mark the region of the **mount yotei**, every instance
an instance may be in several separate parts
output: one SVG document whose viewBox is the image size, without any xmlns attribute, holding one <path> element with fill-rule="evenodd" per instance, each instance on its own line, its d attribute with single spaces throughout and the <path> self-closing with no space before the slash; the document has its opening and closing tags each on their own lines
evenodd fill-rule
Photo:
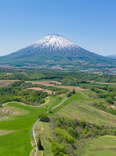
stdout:
<svg viewBox="0 0 116 156">
<path fill-rule="evenodd" d="M 116 61 L 113 60 L 109 58 L 98 55 L 82 48 L 75 43 L 72 42 L 66 39 L 62 36 L 58 35 L 47 35 L 42 39 L 33 44 L 32 45 L 17 51 L 6 56 L 0 57 L 0 65 L 4 65 L 18 67 L 34 67 L 47 68 L 66 69 L 87 69 L 111 68 L 115 67 L 116 63 Z"/>
</svg>

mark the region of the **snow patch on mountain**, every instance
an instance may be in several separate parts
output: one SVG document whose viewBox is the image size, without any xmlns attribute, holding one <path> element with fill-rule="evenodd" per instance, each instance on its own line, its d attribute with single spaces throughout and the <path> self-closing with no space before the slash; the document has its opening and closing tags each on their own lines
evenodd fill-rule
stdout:
<svg viewBox="0 0 116 156">
<path fill-rule="evenodd" d="M 58 35 L 48 35 L 46 36 L 42 39 L 38 41 L 34 44 L 33 45 L 34 48 L 39 48 L 37 47 L 46 48 L 61 49 L 67 48 L 71 48 L 76 47 L 77 49 L 78 46 L 74 43 L 66 39 L 62 36 Z"/>
</svg>

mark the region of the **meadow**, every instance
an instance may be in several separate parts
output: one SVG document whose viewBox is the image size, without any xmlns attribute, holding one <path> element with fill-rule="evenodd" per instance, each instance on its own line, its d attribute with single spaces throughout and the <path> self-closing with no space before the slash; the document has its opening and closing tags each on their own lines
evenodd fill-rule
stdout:
<svg viewBox="0 0 116 156">
<path fill-rule="evenodd" d="M 37 119 L 43 114 L 44 114 L 48 111 L 54 106 L 58 104 L 63 100 L 64 96 L 50 96 L 46 98 L 46 102 L 42 105 L 38 106 L 31 106 L 26 104 L 15 102 L 10 102 L 6 104 L 4 104 L 2 110 L 4 107 L 13 108 L 14 113 L 17 109 L 20 113 L 12 115 L 11 114 L 7 114 L 7 119 L 0 121 L 0 134 L 1 132 L 0 139 L 0 155 L 9 156 L 29 156 L 33 148 L 32 146 L 33 140 L 32 132 L 32 128 Z"/>
<path fill-rule="evenodd" d="M 85 150 L 83 154 L 80 155 L 84 156 L 94 156 L 92 155 L 96 156 L 100 155 L 98 156 L 115 156 L 116 152 L 116 136 L 113 136 L 107 135 L 105 136 L 99 137 L 92 140 L 93 141 L 88 142 L 88 145 L 86 145 L 84 150 Z"/>
<path fill-rule="evenodd" d="M 32 134 L 33 125 L 39 118 L 40 120 L 36 127 L 36 135 L 37 142 L 40 138 L 42 146 L 45 150 L 41 150 L 38 148 L 37 156 L 50 156 L 54 155 L 65 156 L 70 156 L 71 154 L 75 156 L 91 156 L 95 155 L 96 156 L 101 154 L 104 156 L 109 156 L 108 153 L 111 156 L 115 156 L 116 125 L 115 102 L 115 86 L 110 84 L 109 88 L 103 84 L 98 84 L 94 87 L 93 84 L 89 85 L 90 88 L 86 87 L 80 88 L 78 86 L 76 91 L 74 86 L 68 86 L 68 85 L 63 88 L 64 85 L 58 84 L 53 84 L 56 82 L 45 81 L 39 81 L 45 84 L 37 84 L 40 82 L 36 81 L 34 85 L 40 85 L 39 88 L 47 89 L 53 91 L 55 90 L 56 94 L 48 94 L 45 98 L 43 103 L 38 103 L 35 105 L 30 105 L 19 102 L 9 102 L 5 104 L 2 103 L 0 113 L 0 155 L 7 156 L 34 156 L 35 146 Z M 11 89 L 16 84 L 15 88 L 16 92 L 16 96 L 19 96 L 19 89 L 21 93 L 25 92 L 25 87 L 38 87 L 26 82 L 26 83 L 18 81 L 11 84 Z M 109 96 L 110 91 L 112 96 L 113 103 L 111 103 L 104 98 L 102 95 Z M 41 121 L 41 116 L 49 118 L 49 121 Z M 25 94 L 25 99 L 32 100 L 27 98 L 33 95 L 31 94 Z M 24 84 L 24 86 L 19 88 L 18 83 Z M 47 86 L 45 82 L 49 82 Z M 3 91 L 1 87 L 1 94 Z M 49 86 L 50 83 L 53 86 Z M 37 95 L 36 98 L 40 98 Z M 96 89 L 91 89 L 91 87 Z M 4 84 L 8 85 L 9 88 L 9 84 Z M 10 94 L 10 90 L 8 93 Z"/>
<path fill-rule="evenodd" d="M 97 100 L 98 104 L 100 102 L 106 102 L 102 99 L 97 97 L 95 93 L 89 90 L 82 90 L 84 91 L 79 91 L 74 95 L 70 97 L 61 105 L 55 108 L 55 107 L 52 108 L 52 112 L 50 114 L 50 119 L 51 119 L 49 123 L 42 122 L 38 123 L 38 135 L 41 135 L 42 142 L 44 149 L 43 154 L 44 156 L 48 156 L 47 152 L 52 153 L 52 151 L 51 147 L 53 142 L 57 142 L 57 146 L 55 150 L 61 150 L 60 144 L 58 145 L 59 142 L 61 142 L 61 138 L 60 137 L 62 136 L 70 138 L 71 134 L 73 136 L 75 141 L 74 145 L 71 146 L 66 140 L 62 140 L 62 149 L 65 147 L 68 151 L 72 150 L 73 155 L 86 156 L 100 155 L 107 156 L 115 156 L 115 148 L 116 142 L 115 144 L 116 136 L 115 138 L 116 124 L 116 119 L 115 115 L 112 114 L 96 108 L 93 104 Z M 72 121 L 84 124 L 87 124 L 84 129 L 83 129 L 78 133 L 80 133 L 80 137 L 76 139 L 75 140 L 74 134 L 76 129 L 80 129 L 79 125 L 71 130 L 71 123 Z M 68 125 L 67 127 L 63 126 L 65 119 L 67 123 L 68 121 Z M 56 128 L 58 127 L 56 124 L 57 122 L 60 127 L 61 128 Z M 68 154 L 64 153 L 67 156 L 71 154 Z M 75 150 L 71 147 L 74 146 Z M 100 130 L 97 132 L 98 128 Z M 72 131 L 70 134 L 70 130 Z M 57 131 L 57 135 L 55 134 Z M 47 133 L 46 131 L 47 128 Z M 114 134 L 113 132 L 114 129 Z M 59 132 L 59 137 L 58 135 Z"/>
<path fill-rule="evenodd" d="M 4 121 L 0 121 L 0 130 L 11 130 L 11 133 L 9 133 L 6 135 L 1 135 L 0 138 L 0 155 L 7 156 L 29 156 L 30 153 L 32 149 L 31 141 L 32 137 L 32 127 L 34 123 L 38 118 L 38 115 L 43 114 L 41 113 L 45 112 L 45 109 L 40 107 L 33 107 L 25 105 L 23 105 L 19 103 L 15 102 L 12 102 L 7 105 L 12 107 L 17 108 L 23 110 L 27 110 L 25 111 L 29 112 L 23 115 L 22 114 L 20 115 L 14 116 L 13 119 L 6 120 Z"/>
<path fill-rule="evenodd" d="M 100 102 L 104 100 L 98 99 L 100 98 L 95 99 L 95 97 L 89 97 L 88 94 L 89 91 L 82 91 L 80 92 L 79 92 L 70 99 L 68 100 L 64 103 L 64 106 L 62 105 L 63 108 L 60 111 L 60 107 L 54 111 L 58 112 L 56 114 L 61 116 L 63 117 L 67 117 L 72 119 L 76 119 L 84 121 L 91 123 L 104 125 L 108 126 L 107 125 L 112 127 L 116 127 L 116 119 L 115 115 L 108 113 L 96 108 L 92 105 L 97 100 L 97 102 Z M 92 95 L 92 92 L 91 93 Z"/>
</svg>

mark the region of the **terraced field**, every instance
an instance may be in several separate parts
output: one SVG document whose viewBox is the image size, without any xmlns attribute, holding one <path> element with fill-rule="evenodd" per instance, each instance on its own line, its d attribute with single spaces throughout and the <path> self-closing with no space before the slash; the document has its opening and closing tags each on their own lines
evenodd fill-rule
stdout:
<svg viewBox="0 0 116 156">
<path fill-rule="evenodd" d="M 106 135 L 107 136 L 103 136 L 95 139 L 89 142 L 87 146 L 85 148 L 85 152 L 81 155 L 84 156 L 115 156 L 116 154 L 116 136 L 112 136 Z"/>
<path fill-rule="evenodd" d="M 64 105 L 63 107 L 63 105 L 57 109 L 55 110 L 57 115 L 63 117 L 67 117 L 73 119 L 77 119 L 83 121 L 85 121 L 91 123 L 103 125 L 114 127 L 116 127 L 116 116 L 111 114 L 95 108 L 95 107 L 92 106 L 92 103 L 97 99 L 91 98 L 93 97 L 88 97 L 87 92 L 89 91 L 82 91 L 84 92 L 79 92 L 70 99 L 65 102 Z M 99 99 L 96 100 L 100 100 L 101 99 Z"/>
</svg>

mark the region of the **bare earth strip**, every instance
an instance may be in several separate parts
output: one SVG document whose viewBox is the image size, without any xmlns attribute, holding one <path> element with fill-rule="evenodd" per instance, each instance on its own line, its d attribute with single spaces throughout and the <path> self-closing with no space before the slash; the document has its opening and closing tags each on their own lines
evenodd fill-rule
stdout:
<svg viewBox="0 0 116 156">
<path fill-rule="evenodd" d="M 25 110 L 21 110 L 17 108 L 9 106 L 6 105 L 8 104 L 4 105 L 4 107 L 0 109 L 0 121 L 11 119 L 12 119 L 13 116 L 21 115 L 22 113 L 22 115 L 27 113 L 29 112 Z"/>
<path fill-rule="evenodd" d="M 13 130 L 0 130 L 0 136 L 8 134 L 14 132 Z"/>
<path fill-rule="evenodd" d="M 0 80 L 0 87 L 6 86 L 18 80 Z"/>
<path fill-rule="evenodd" d="M 27 88 L 27 89 L 40 91 L 47 92 L 48 94 L 52 94 L 53 92 L 53 91 L 45 89 L 38 87 L 34 87 L 32 88 Z"/>
<path fill-rule="evenodd" d="M 53 81 L 28 81 L 31 82 L 33 84 L 38 84 L 46 86 L 52 86 L 58 88 L 63 88 L 71 90 L 73 90 L 73 89 L 77 91 L 80 90 L 84 90 L 82 88 L 73 86 L 67 86 L 61 85 L 61 83 L 58 84 L 57 80 L 55 84 L 55 80 L 53 84 Z"/>
</svg>

